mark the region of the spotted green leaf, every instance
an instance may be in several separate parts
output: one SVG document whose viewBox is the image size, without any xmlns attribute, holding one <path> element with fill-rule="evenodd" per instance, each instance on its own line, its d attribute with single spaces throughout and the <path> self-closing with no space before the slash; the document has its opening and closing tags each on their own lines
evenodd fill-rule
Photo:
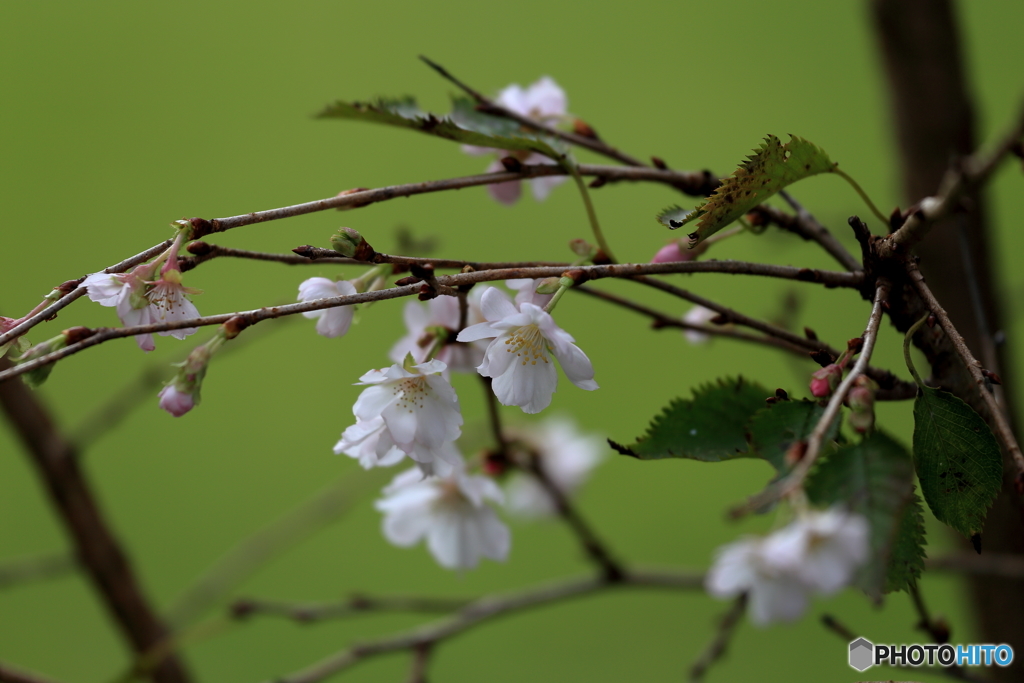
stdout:
<svg viewBox="0 0 1024 683">
<path fill-rule="evenodd" d="M 697 220 L 697 228 L 689 235 L 691 248 L 711 235 L 739 218 L 793 182 L 821 173 L 832 172 L 836 165 L 820 147 L 804 139 L 793 135 L 785 145 L 775 135 L 768 135 L 762 145 L 720 185 L 710 197 L 687 213 L 675 206 L 658 214 L 658 221 L 673 230 Z"/>
<path fill-rule="evenodd" d="M 339 101 L 329 105 L 316 116 L 320 118 L 339 118 L 385 124 L 416 131 L 469 145 L 515 151 L 537 152 L 555 160 L 563 159 L 565 154 L 558 143 L 533 132 L 524 130 L 516 122 L 475 111 L 472 102 L 464 98 L 454 98 L 452 114 L 442 117 L 421 111 L 411 96 L 395 99 L 381 99 L 372 103 L 351 103 Z"/>
<path fill-rule="evenodd" d="M 924 497 L 935 517 L 970 538 L 980 533 L 989 507 L 1001 487 L 1002 469 L 1001 453 L 995 438 L 985 421 L 966 403 L 950 393 L 924 386 L 916 399 L 914 409 L 915 424 L 913 438 L 914 461 Z"/>
<path fill-rule="evenodd" d="M 795 443 L 806 439 L 816 426 L 825 409 L 816 402 L 802 400 L 798 401 L 781 401 L 763 408 L 754 415 L 748 429 L 748 440 L 757 456 L 767 461 L 781 473 L 786 472 L 790 466 L 785 460 L 786 454 Z M 826 437 L 826 443 L 832 442 L 838 434 L 840 421 L 834 420 Z"/>
</svg>

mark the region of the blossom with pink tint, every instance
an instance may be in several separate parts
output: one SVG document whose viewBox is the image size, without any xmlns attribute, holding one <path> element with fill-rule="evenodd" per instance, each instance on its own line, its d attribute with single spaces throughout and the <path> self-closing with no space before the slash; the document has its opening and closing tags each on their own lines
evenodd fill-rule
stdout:
<svg viewBox="0 0 1024 683">
<path fill-rule="evenodd" d="M 842 378 L 843 368 L 839 365 L 833 363 L 818 370 L 813 373 L 809 386 L 812 395 L 818 398 L 825 398 L 831 395 L 838 386 Z"/>
<path fill-rule="evenodd" d="M 459 334 L 458 340 L 469 342 L 493 337 L 477 370 L 483 376 L 492 378 L 492 389 L 501 404 L 519 406 L 527 413 L 537 413 L 550 405 L 557 383 L 557 374 L 552 357 L 558 360 L 569 380 L 578 387 L 589 391 L 598 389 L 591 360 L 575 345 L 573 337 L 559 327 L 548 312 L 531 303 L 524 303 L 517 309 L 508 296 L 496 288 L 490 288 L 483 295 L 481 306 L 486 322 L 468 327 Z"/>
<path fill-rule="evenodd" d="M 672 241 L 661 248 L 654 256 L 651 260 L 651 263 L 686 262 L 694 259 L 696 254 L 695 251 L 684 248 L 679 241 Z"/>
<path fill-rule="evenodd" d="M 196 396 L 192 392 L 180 390 L 176 384 L 173 382 L 167 385 L 158 393 L 159 401 L 159 407 L 172 415 L 176 417 L 182 416 L 191 410 L 196 404 Z"/>
<path fill-rule="evenodd" d="M 567 114 L 567 99 L 565 93 L 551 77 L 545 76 L 526 88 L 514 84 L 507 87 L 495 98 L 498 104 L 520 115 L 541 123 L 551 125 L 558 124 Z M 497 153 L 500 157 L 513 156 L 525 165 L 556 165 L 553 160 L 541 154 L 524 151 L 499 150 L 468 145 L 463 145 L 463 152 L 474 155 Z M 495 200 L 508 205 L 514 204 L 522 194 L 519 180 L 487 185 L 488 191 Z M 552 189 L 566 180 L 566 176 L 547 176 L 530 179 L 532 193 L 537 201 L 544 201 Z M 489 165 L 487 172 L 492 173 L 506 171 L 499 159 Z"/>
<path fill-rule="evenodd" d="M 424 303 L 408 300 L 403 311 L 403 317 L 408 333 L 390 349 L 389 358 L 396 363 L 401 363 L 409 353 L 417 363 L 425 362 L 437 343 L 441 346 L 432 357 L 447 364 L 449 371 L 472 373 L 482 361 L 486 342 L 462 343 L 455 340 L 456 331 L 460 329 L 461 311 L 458 297 L 439 296 Z M 466 327 L 485 321 L 479 303 L 487 286 L 476 286 L 467 296 Z"/>
<path fill-rule="evenodd" d="M 309 319 L 317 319 L 316 330 L 319 335 L 329 338 L 337 338 L 345 335 L 351 326 L 354 314 L 354 306 L 348 305 L 312 311 L 303 312 L 303 316 Z M 312 277 L 299 284 L 298 301 L 306 302 L 335 297 L 355 295 L 357 291 L 355 286 L 351 282 L 345 281 L 336 281 L 321 277 Z"/>
<path fill-rule="evenodd" d="M 460 468 L 445 477 L 424 477 L 419 470 L 413 469 L 398 475 L 384 491 L 384 497 L 376 502 L 376 508 L 384 513 L 383 532 L 388 541 L 400 547 L 410 547 L 425 539 L 430 552 L 442 567 L 453 569 L 473 569 L 482 557 L 502 562 L 507 558 L 510 548 L 510 531 L 487 502 L 502 503 L 502 493 L 492 479 L 477 475 L 468 475 Z"/>
</svg>

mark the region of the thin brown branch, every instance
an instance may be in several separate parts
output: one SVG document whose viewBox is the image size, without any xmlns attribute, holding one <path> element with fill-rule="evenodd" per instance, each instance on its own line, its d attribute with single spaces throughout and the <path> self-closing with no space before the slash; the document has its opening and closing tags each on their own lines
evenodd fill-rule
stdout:
<svg viewBox="0 0 1024 683">
<path fill-rule="evenodd" d="M 816 242 L 830 255 L 847 270 L 852 272 L 864 269 L 862 265 L 842 244 L 839 240 L 795 199 L 783 189 L 779 194 L 797 212 L 794 217 L 770 205 L 764 204 L 756 208 L 756 212 L 760 213 L 766 218 L 780 227 L 797 235 L 807 240 Z"/>
<path fill-rule="evenodd" d="M 812 340 L 766 322 L 753 318 L 659 279 L 641 276 L 630 279 L 640 283 L 660 290 L 714 311 L 720 315 L 725 321 L 753 329 L 811 352 L 824 351 L 834 358 L 838 357 L 839 351 L 819 340 Z M 902 381 L 889 371 L 869 366 L 864 373 L 880 385 L 877 400 L 906 400 L 914 398 L 917 392 L 917 385 L 913 382 Z"/>
<path fill-rule="evenodd" d="M 38 674 L 13 668 L 6 664 L 0 663 L 0 683 L 55 683 L 52 679 L 46 678 Z"/>
<path fill-rule="evenodd" d="M 358 294 L 321 299 L 315 301 L 261 308 L 248 311 L 208 316 L 193 319 L 120 328 L 75 328 L 75 341 L 61 349 L 0 372 L 0 383 L 109 340 L 165 331 L 222 324 L 238 316 L 248 326 L 267 320 L 316 310 L 403 297 L 422 293 L 422 285 L 414 284 Z M 631 278 L 646 274 L 712 272 L 731 274 L 744 274 L 823 283 L 827 286 L 858 286 L 863 276 L 858 273 L 845 273 L 732 261 L 711 261 L 646 264 L 621 264 L 584 266 L 574 269 L 583 272 L 588 279 Z M 565 271 L 565 267 L 514 268 L 471 272 L 437 277 L 437 283 L 447 288 L 483 282 L 519 278 L 560 277 Z"/>
<path fill-rule="evenodd" d="M 573 287 L 570 291 L 579 292 L 636 312 L 651 318 L 653 329 L 675 328 L 698 332 L 705 335 L 729 338 L 741 341 L 765 345 L 774 348 L 788 351 L 805 360 L 808 358 L 807 352 L 804 348 L 771 336 L 759 336 L 717 325 L 700 325 L 689 323 L 679 317 L 675 318 L 615 294 L 594 289 L 584 285 Z"/>
<path fill-rule="evenodd" d="M 414 648 L 412 656 L 412 664 L 408 683 L 426 683 L 426 672 L 432 651 L 432 645 L 428 644 L 424 644 Z"/>
<path fill-rule="evenodd" d="M 962 337 L 953 325 L 947 314 L 927 285 L 916 263 L 911 260 L 907 262 L 907 272 L 915 288 L 933 314 L 952 343 L 973 381 L 974 389 L 987 406 L 992 416 L 993 430 L 1003 449 L 1011 457 L 1017 468 L 1017 481 L 1024 481 L 1024 458 L 1005 413 L 997 402 L 993 394 L 986 389 L 986 382 L 980 362 L 975 359 Z"/>
<path fill-rule="evenodd" d="M 787 476 L 770 485 L 743 504 L 732 509 L 729 514 L 734 517 L 741 516 L 762 508 L 785 497 L 800 487 L 821 453 L 824 441 L 838 415 L 848 392 L 859 375 L 865 374 L 877 337 L 882 316 L 883 303 L 888 296 L 890 284 L 885 278 L 879 278 L 870 316 L 863 337 L 863 346 L 857 361 L 831 397 L 824 411 L 807 440 L 806 450 L 800 461 L 795 465 Z"/>
<path fill-rule="evenodd" d="M 715 637 L 695 663 L 691 666 L 690 675 L 690 681 L 698 681 L 702 680 L 708 669 L 724 655 L 745 611 L 747 602 L 747 596 L 744 592 L 735 600 L 730 608 L 721 618 L 718 627 Z"/>
<path fill-rule="evenodd" d="M 953 212 L 959 205 L 961 198 L 972 189 L 982 186 L 1000 165 L 1024 139 L 1024 106 L 1009 131 L 991 152 L 985 153 L 979 152 L 960 160 L 948 171 L 936 196 L 926 198 L 919 203 L 901 227 L 895 232 L 882 240 L 878 246 L 879 253 L 883 258 L 902 253 L 909 253 L 910 249 L 924 238 L 935 223 Z"/>
<path fill-rule="evenodd" d="M 624 587 L 684 590 L 701 590 L 704 577 L 700 574 L 678 574 L 643 572 L 627 572 L 617 583 L 609 583 L 600 578 L 588 577 L 560 582 L 509 594 L 482 598 L 468 605 L 456 614 L 399 634 L 356 645 L 329 657 L 301 671 L 274 679 L 273 683 L 315 683 L 374 656 L 437 644 L 492 619 L 528 609 Z"/>
<path fill-rule="evenodd" d="M 0 346 L 26 333 L 32 328 L 40 323 L 53 318 L 62 309 L 85 294 L 85 290 L 77 286 L 74 290 L 65 295 L 60 299 L 15 327 L 0 335 Z M 101 271 L 110 274 L 122 273 L 150 259 L 168 248 L 174 240 L 167 240 Z"/>
<path fill-rule="evenodd" d="M 106 522 L 84 473 L 79 467 L 77 454 L 34 393 L 19 380 L 0 384 L 0 406 L 18 435 L 37 472 L 49 493 L 56 512 L 72 541 L 79 562 L 133 651 L 141 654 L 165 638 L 167 631 L 148 601 L 123 549 Z M 155 683 L 186 683 L 191 679 L 179 659 L 172 652 L 152 674 Z M 10 360 L 0 357 L 0 369 L 9 366 Z"/>
<path fill-rule="evenodd" d="M 515 121 L 523 126 L 563 140 L 634 167 L 642 167 L 646 166 L 643 162 L 608 145 L 596 137 L 588 137 L 562 131 L 505 108 L 453 76 L 443 67 L 420 54 L 420 59 L 436 71 L 444 78 L 464 91 L 477 102 L 480 111 Z"/>
<path fill-rule="evenodd" d="M 229 609 L 235 619 L 245 619 L 256 616 L 281 617 L 302 623 L 310 623 L 333 619 L 347 618 L 353 616 L 386 612 L 407 613 L 447 614 L 462 609 L 473 601 L 469 599 L 420 597 L 410 596 L 382 596 L 378 597 L 356 594 L 345 600 L 326 603 L 295 603 L 249 599 L 241 599 L 234 602 Z"/>
<path fill-rule="evenodd" d="M 567 171 L 556 165 L 523 165 L 519 171 L 481 174 L 440 180 L 389 186 L 373 189 L 362 189 L 346 191 L 337 196 L 274 209 L 209 220 L 198 218 L 193 219 L 193 225 L 198 229 L 193 238 L 198 239 L 212 233 L 221 232 L 240 227 L 333 209 L 353 209 L 392 199 L 546 176 L 567 175 Z M 580 164 L 578 168 L 581 175 L 598 177 L 614 181 L 653 181 L 675 186 L 705 179 L 703 173 L 685 172 L 648 168 L 635 168 L 615 166 Z"/>
<path fill-rule="evenodd" d="M 0 566 L 0 590 L 25 583 L 52 578 L 65 576 L 76 571 L 79 567 L 74 557 L 66 554 L 59 554 L 8 561 Z"/>
</svg>

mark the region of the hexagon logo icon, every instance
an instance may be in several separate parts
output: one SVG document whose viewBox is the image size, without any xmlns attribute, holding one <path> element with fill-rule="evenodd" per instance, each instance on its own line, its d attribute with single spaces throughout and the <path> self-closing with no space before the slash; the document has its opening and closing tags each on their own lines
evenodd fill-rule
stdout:
<svg viewBox="0 0 1024 683">
<path fill-rule="evenodd" d="M 849 665 L 853 668 L 861 672 L 872 666 L 873 662 L 873 643 L 862 637 L 852 641 L 849 645 Z"/>
</svg>

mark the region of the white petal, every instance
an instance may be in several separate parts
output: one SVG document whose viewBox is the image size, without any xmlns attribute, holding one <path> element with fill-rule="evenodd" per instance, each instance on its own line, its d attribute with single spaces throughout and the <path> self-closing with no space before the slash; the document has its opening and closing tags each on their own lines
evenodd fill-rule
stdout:
<svg viewBox="0 0 1024 683">
<path fill-rule="evenodd" d="M 481 299 L 481 310 L 487 321 L 491 322 L 500 321 L 514 315 L 518 312 L 514 304 L 505 293 L 495 287 L 490 287 L 483 295 Z"/>
<path fill-rule="evenodd" d="M 316 331 L 322 336 L 329 338 L 337 338 L 345 335 L 348 331 L 353 320 L 354 310 L 352 306 L 340 307 L 322 310 L 316 312 L 321 314 L 316 326 Z"/>
<path fill-rule="evenodd" d="M 524 94 L 528 110 L 539 114 L 543 117 L 554 117 L 564 115 L 567 110 L 567 98 L 564 90 L 550 77 L 544 76 L 529 86 Z"/>
<path fill-rule="evenodd" d="M 808 606 L 808 596 L 805 588 L 795 578 L 785 577 L 780 579 L 756 583 L 748 594 L 748 611 L 751 621 L 757 625 L 764 625 L 778 621 L 792 621 L 800 617 Z"/>
<path fill-rule="evenodd" d="M 494 329 L 491 324 L 486 322 L 471 325 L 460 331 L 457 337 L 457 341 L 462 342 L 473 342 L 482 339 L 491 338 L 501 334 L 501 331 Z"/>
<path fill-rule="evenodd" d="M 544 201 L 550 194 L 553 189 L 565 182 L 567 178 L 564 176 L 542 176 L 531 179 L 530 183 L 533 196 L 536 201 Z"/>
</svg>

